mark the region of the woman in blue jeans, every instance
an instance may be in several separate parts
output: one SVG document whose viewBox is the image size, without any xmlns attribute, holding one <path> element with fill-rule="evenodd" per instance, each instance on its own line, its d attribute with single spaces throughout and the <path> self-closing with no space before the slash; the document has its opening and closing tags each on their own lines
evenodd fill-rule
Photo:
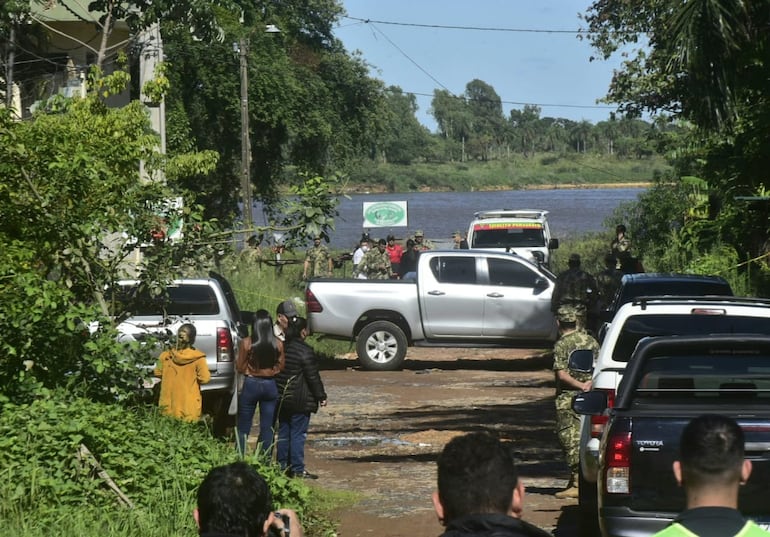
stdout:
<svg viewBox="0 0 770 537">
<path fill-rule="evenodd" d="M 306 318 L 297 317 L 289 325 L 286 332 L 285 351 L 285 367 L 276 379 L 280 397 L 278 413 L 279 419 L 277 458 L 280 465 L 292 477 L 316 479 L 318 476 L 307 471 L 304 462 L 304 450 L 311 413 L 317 412 L 319 406 L 326 406 L 327 397 L 320 375 L 317 360 L 313 349 L 304 341 L 308 334 Z"/>
<path fill-rule="evenodd" d="M 259 406 L 259 433 L 258 444 L 264 452 L 271 453 L 273 445 L 275 414 L 278 398 L 278 392 L 275 377 L 284 367 L 284 354 L 283 343 L 274 336 L 271 317 L 266 310 L 262 309 L 256 312 L 251 336 L 242 341 L 236 363 L 236 371 L 244 376 L 243 385 L 239 400 L 238 410 L 236 447 L 241 453 L 245 453 L 246 441 L 250 431 L 257 406 Z"/>
</svg>

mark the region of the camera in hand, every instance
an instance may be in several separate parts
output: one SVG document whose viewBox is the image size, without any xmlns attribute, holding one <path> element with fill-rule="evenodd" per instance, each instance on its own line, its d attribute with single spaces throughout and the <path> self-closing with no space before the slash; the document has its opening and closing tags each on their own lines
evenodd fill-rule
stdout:
<svg viewBox="0 0 770 537">
<path fill-rule="evenodd" d="M 269 527 L 268 532 L 269 537 L 290 537 L 290 519 L 288 515 L 276 511 L 274 514 L 276 520 L 280 520 L 284 526 L 281 528 L 277 527 L 277 525 L 273 524 Z"/>
</svg>

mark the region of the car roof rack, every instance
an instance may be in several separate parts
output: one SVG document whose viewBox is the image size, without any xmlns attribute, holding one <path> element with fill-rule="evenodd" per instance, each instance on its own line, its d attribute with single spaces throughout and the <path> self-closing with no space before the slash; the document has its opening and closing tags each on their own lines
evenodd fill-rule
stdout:
<svg viewBox="0 0 770 537">
<path fill-rule="evenodd" d="M 540 210 L 524 209 L 518 210 L 500 209 L 496 210 L 478 211 L 474 213 L 474 218 L 477 219 L 500 218 L 504 218 L 508 217 L 512 218 L 533 219 L 543 219 L 550 212 L 546 210 Z"/>
<path fill-rule="evenodd" d="M 690 296 L 668 295 L 659 295 L 657 296 L 645 296 L 635 297 L 631 303 L 635 305 L 640 305 L 644 310 L 651 303 L 671 304 L 704 303 L 735 303 L 749 305 L 766 306 L 770 306 L 770 299 L 751 297 L 740 297 L 725 295 L 696 295 Z"/>
</svg>

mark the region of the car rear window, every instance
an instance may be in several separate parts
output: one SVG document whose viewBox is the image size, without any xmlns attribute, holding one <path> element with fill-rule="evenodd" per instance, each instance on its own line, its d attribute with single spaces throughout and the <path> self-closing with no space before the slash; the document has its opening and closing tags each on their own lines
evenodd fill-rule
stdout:
<svg viewBox="0 0 770 537">
<path fill-rule="evenodd" d="M 123 305 L 126 311 L 130 312 L 132 316 L 151 316 L 218 315 L 220 311 L 219 304 L 213 288 L 208 285 L 186 285 L 182 286 L 170 286 L 166 288 L 167 296 L 152 297 L 147 293 L 137 293 L 135 288 L 130 287 L 124 288 L 122 293 L 116 297 Z"/>
<path fill-rule="evenodd" d="M 760 399 L 765 405 L 770 398 L 770 356 L 761 352 L 748 352 L 743 349 L 740 353 L 724 352 L 715 352 L 707 354 L 665 356 L 657 356 L 648 360 L 633 399 L 638 403 L 658 403 L 671 400 L 680 404 L 690 402 L 698 404 L 713 402 L 721 404 L 745 404 Z"/>
<path fill-rule="evenodd" d="M 641 338 L 652 336 L 715 334 L 732 334 L 737 333 L 770 335 L 770 318 L 743 316 L 717 315 L 676 315 L 644 315 L 630 316 L 623 327 L 613 350 L 612 360 L 620 362 L 627 362 Z"/>
</svg>

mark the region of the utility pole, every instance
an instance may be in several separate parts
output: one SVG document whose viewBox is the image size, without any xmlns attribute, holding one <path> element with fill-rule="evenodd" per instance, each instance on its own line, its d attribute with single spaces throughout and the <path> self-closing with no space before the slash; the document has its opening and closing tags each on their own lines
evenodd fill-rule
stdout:
<svg viewBox="0 0 770 537">
<path fill-rule="evenodd" d="M 251 152 L 249 132 L 249 111 L 248 88 L 248 42 L 246 38 L 241 38 L 239 43 L 240 67 L 241 111 L 241 144 L 242 154 L 241 193 L 243 206 L 244 242 L 247 240 L 247 236 L 253 226 L 252 219 L 252 198 L 250 172 L 251 156 Z"/>
<path fill-rule="evenodd" d="M 6 107 L 8 110 L 12 110 L 14 102 L 14 74 L 15 54 L 16 24 L 14 15 L 11 15 L 10 20 L 10 34 L 8 43 L 7 54 L 5 79 L 6 81 Z M 21 118 L 21 110 L 15 111 L 19 118 Z"/>
</svg>

